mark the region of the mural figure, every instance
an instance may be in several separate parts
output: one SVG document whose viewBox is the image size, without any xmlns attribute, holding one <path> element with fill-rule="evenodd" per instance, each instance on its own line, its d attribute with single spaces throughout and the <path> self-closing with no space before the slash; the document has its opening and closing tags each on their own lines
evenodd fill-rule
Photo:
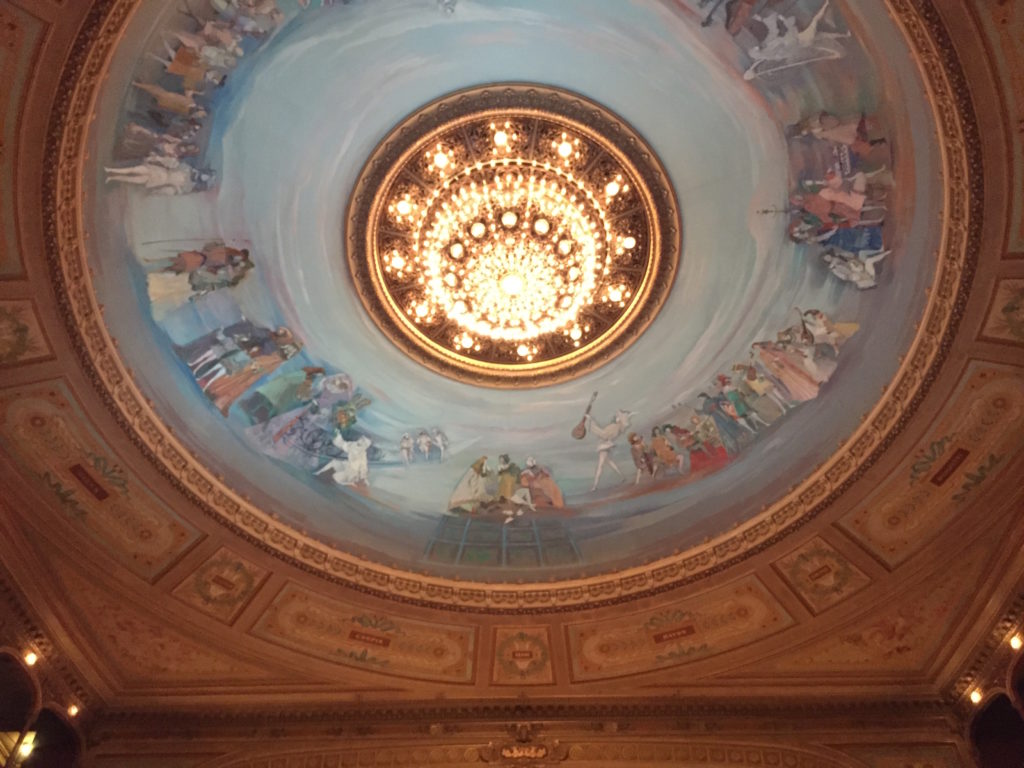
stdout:
<svg viewBox="0 0 1024 768">
<path fill-rule="evenodd" d="M 521 483 L 522 470 L 518 465 L 511 461 L 509 455 L 503 453 L 499 458 L 497 473 L 498 484 L 497 499 L 509 503 L 503 510 L 507 516 L 506 522 L 510 522 L 513 515 L 520 517 L 523 513 L 523 507 L 527 507 L 532 511 L 536 511 L 529 487 Z"/>
<path fill-rule="evenodd" d="M 237 63 L 237 57 L 216 46 L 207 45 L 203 41 L 185 33 L 179 32 L 175 34 L 184 44 L 175 49 L 165 39 L 164 44 L 166 58 L 153 53 L 147 55 L 164 65 L 165 73 L 181 77 L 185 91 L 200 92 L 208 83 L 218 87 L 225 84 L 227 76 L 224 70 L 233 68 Z M 184 43 L 187 35 L 192 44 Z"/>
<path fill-rule="evenodd" d="M 885 245 L 884 230 L 888 191 L 892 186 L 888 140 L 877 131 L 876 121 L 864 113 L 851 117 L 841 118 L 823 110 L 788 128 L 793 166 L 801 169 L 791 199 L 793 216 L 789 229 L 791 240 L 819 250 L 822 263 L 835 278 L 860 290 L 867 290 L 877 286 L 881 262 L 892 253 Z"/>
<path fill-rule="evenodd" d="M 346 441 L 342 435 L 341 431 L 337 430 L 332 442 L 338 448 L 345 453 L 346 459 L 335 458 L 329 461 L 314 474 L 319 475 L 329 472 L 332 480 L 339 485 L 369 485 L 369 471 L 368 452 L 372 442 L 370 438 L 364 435 L 353 441 Z"/>
<path fill-rule="evenodd" d="M 772 12 L 763 17 L 756 14 L 750 17 L 764 28 L 764 36 L 759 44 L 749 49 L 748 54 L 754 62 L 744 74 L 744 79 L 750 80 L 791 68 L 819 61 L 840 58 L 845 55 L 845 51 L 838 41 L 850 37 L 849 32 L 820 31 L 819 28 L 830 5 L 830 0 L 826 1 L 803 30 L 799 28 L 796 18 Z"/>
<path fill-rule="evenodd" d="M 413 460 L 414 442 L 410 434 L 407 432 L 401 436 L 399 443 L 399 450 L 402 461 L 405 466 L 409 466 Z"/>
<path fill-rule="evenodd" d="M 475 513 L 481 505 L 492 500 L 492 495 L 487 488 L 487 480 L 491 475 L 491 471 L 487 463 L 487 456 L 481 456 L 469 468 L 454 490 L 448 501 L 448 510 L 457 513 Z"/>
<path fill-rule="evenodd" d="M 416 446 L 424 461 L 429 461 L 431 449 L 433 445 L 433 440 L 426 430 L 420 430 L 420 431 L 416 439 Z"/>
<path fill-rule="evenodd" d="M 343 373 L 329 374 L 320 366 L 305 366 L 301 370 L 280 374 L 256 388 L 251 396 L 241 402 L 238 409 L 253 426 L 246 430 L 247 439 L 262 452 L 296 467 L 314 472 L 322 468 L 325 461 L 344 458 L 345 454 L 334 441 L 339 431 L 345 441 L 354 442 L 365 435 L 356 429 L 359 412 L 370 405 L 371 401 L 358 392 L 350 376 Z M 367 461 L 377 461 L 380 456 L 380 452 L 371 439 L 371 445 L 367 447 Z"/>
<path fill-rule="evenodd" d="M 680 475 L 687 475 L 690 469 L 689 451 L 678 453 L 669 441 L 664 428 L 656 425 L 651 432 L 651 451 L 658 465 L 665 468 L 675 468 Z"/>
<path fill-rule="evenodd" d="M 267 36 L 284 20 L 284 16 L 277 5 L 276 0 L 210 0 L 210 5 L 220 16 L 224 20 L 229 22 L 233 28 L 244 34 L 259 38 Z"/>
<path fill-rule="evenodd" d="M 156 101 L 156 105 L 159 110 L 194 119 L 202 119 L 208 116 L 208 112 L 203 106 L 196 102 L 195 97 L 201 93 L 193 89 L 186 88 L 180 93 L 149 83 L 134 81 L 133 86 L 148 94 Z"/>
<path fill-rule="evenodd" d="M 445 459 L 445 452 L 449 445 L 449 441 L 447 435 L 439 428 L 434 428 L 431 433 L 431 438 L 433 446 L 436 447 L 439 453 L 439 461 L 443 462 Z"/>
<path fill-rule="evenodd" d="M 118 159 L 127 159 L 142 160 L 151 155 L 178 158 L 195 157 L 200 154 L 200 147 L 190 140 L 195 136 L 192 128 L 181 131 L 182 135 L 150 129 L 136 122 L 129 122 L 125 127 L 116 151 Z"/>
<path fill-rule="evenodd" d="M 115 182 L 144 187 L 150 194 L 167 195 L 178 195 L 208 189 L 217 176 L 211 168 L 198 169 L 176 158 L 151 155 L 141 164 L 122 168 L 105 167 L 108 183 Z"/>
<path fill-rule="evenodd" d="M 147 273 L 147 287 L 154 319 L 159 321 L 170 312 L 210 292 L 239 285 L 254 266 L 247 249 L 239 249 L 226 246 L 222 241 L 208 243 L 200 250 L 179 252 L 169 265 L 160 271 Z"/>
<path fill-rule="evenodd" d="M 605 465 L 610 466 L 619 476 L 622 481 L 625 477 L 612 458 L 611 454 L 618 439 L 630 428 L 632 413 L 624 410 L 618 410 L 609 424 L 603 426 L 594 421 L 588 410 L 584 418 L 587 430 L 596 436 L 599 441 L 597 445 L 598 461 L 591 491 L 597 490 L 598 484 Z"/>
<path fill-rule="evenodd" d="M 233 403 L 261 378 L 277 369 L 281 364 L 298 353 L 302 345 L 287 328 L 282 327 L 275 330 L 264 328 L 244 320 L 208 334 L 176 349 L 178 355 L 188 366 L 199 387 L 225 416 Z"/>
<path fill-rule="evenodd" d="M 530 496 L 536 507 L 550 507 L 556 509 L 562 509 L 564 505 L 563 493 L 554 479 L 549 469 L 538 464 L 533 456 L 529 456 L 525 462 L 525 467 L 520 474 L 520 483 L 529 490 Z"/>
</svg>

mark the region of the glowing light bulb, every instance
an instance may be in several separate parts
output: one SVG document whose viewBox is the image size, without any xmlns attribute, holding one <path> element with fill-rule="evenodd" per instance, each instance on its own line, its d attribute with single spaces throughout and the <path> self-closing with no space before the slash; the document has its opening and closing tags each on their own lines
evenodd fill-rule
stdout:
<svg viewBox="0 0 1024 768">
<path fill-rule="evenodd" d="M 421 318 L 426 317 L 429 312 L 428 307 L 424 304 L 420 304 L 416 306 L 415 311 L 416 315 Z"/>
<path fill-rule="evenodd" d="M 1024 646 L 1024 638 L 1020 635 L 1014 635 L 1010 640 L 1010 645 L 1013 650 L 1018 651 Z"/>
<path fill-rule="evenodd" d="M 573 148 L 571 143 L 567 141 L 562 141 L 558 146 L 557 150 L 560 157 L 566 159 L 570 157 L 573 151 Z"/>
<path fill-rule="evenodd" d="M 525 345 L 518 345 L 517 352 L 520 357 L 527 357 L 530 353 L 530 349 Z"/>
<path fill-rule="evenodd" d="M 472 237 L 479 239 L 483 237 L 486 232 L 486 225 L 480 221 L 475 221 L 470 228 L 470 233 Z"/>
<path fill-rule="evenodd" d="M 612 197 L 616 196 L 620 190 L 620 185 L 616 181 L 612 181 L 607 184 L 605 189 L 607 196 Z"/>
<path fill-rule="evenodd" d="M 971 692 L 970 697 L 969 696 L 971 702 L 976 705 L 980 703 L 983 697 L 980 690 L 975 689 L 975 690 Z"/>
<path fill-rule="evenodd" d="M 513 211 L 505 211 L 501 217 L 501 224 L 507 228 L 515 226 L 518 221 L 518 215 Z"/>
<path fill-rule="evenodd" d="M 502 291 L 507 295 L 512 296 L 516 296 L 522 293 L 524 285 L 522 277 L 514 273 L 510 273 L 502 278 L 500 283 Z"/>
<path fill-rule="evenodd" d="M 27 757 L 31 755 L 33 751 L 34 747 L 32 743 L 25 742 L 20 745 L 19 750 L 19 755 L 22 757 Z"/>
<path fill-rule="evenodd" d="M 623 241 L 623 245 L 627 250 L 632 249 L 636 246 L 636 239 L 631 236 L 627 236 Z"/>
<path fill-rule="evenodd" d="M 558 242 L 557 248 L 560 254 L 564 256 L 568 256 L 572 252 L 573 248 L 573 242 L 567 239 L 563 239 Z"/>
<path fill-rule="evenodd" d="M 578 341 L 582 336 L 582 331 L 578 326 L 573 328 L 570 332 L 570 338 L 574 341 Z"/>
<path fill-rule="evenodd" d="M 438 152 L 433 159 L 434 165 L 439 169 L 443 169 L 447 167 L 449 163 L 449 159 L 447 155 L 442 152 Z"/>
<path fill-rule="evenodd" d="M 458 260 L 464 256 L 465 252 L 464 246 L 460 242 L 455 242 L 450 246 L 449 250 L 449 254 L 453 259 Z"/>
<path fill-rule="evenodd" d="M 73 718 L 78 716 L 80 709 L 76 704 L 71 704 L 67 709 L 68 716 Z"/>
<path fill-rule="evenodd" d="M 542 236 L 547 234 L 550 230 L 550 223 L 547 219 L 539 218 L 535 220 L 533 228 L 535 233 Z"/>
<path fill-rule="evenodd" d="M 38 661 L 39 657 L 35 652 L 29 651 L 24 654 L 23 659 L 27 666 L 34 666 Z"/>
<path fill-rule="evenodd" d="M 406 263 L 404 258 L 398 254 L 394 254 L 391 260 L 391 266 L 396 269 L 399 270 L 403 269 Z"/>
<path fill-rule="evenodd" d="M 508 143 L 508 136 L 506 132 L 502 130 L 498 130 L 494 135 L 494 144 L 499 147 L 505 147 Z"/>
<path fill-rule="evenodd" d="M 411 203 L 407 200 L 403 199 L 397 203 L 396 208 L 397 211 L 400 215 L 405 216 L 410 214 L 412 210 Z"/>
</svg>

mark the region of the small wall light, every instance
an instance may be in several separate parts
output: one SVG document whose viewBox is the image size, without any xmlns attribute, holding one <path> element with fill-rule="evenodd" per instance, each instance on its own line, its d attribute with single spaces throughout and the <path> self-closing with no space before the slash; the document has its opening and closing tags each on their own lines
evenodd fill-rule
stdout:
<svg viewBox="0 0 1024 768">
<path fill-rule="evenodd" d="M 39 659 L 39 655 L 32 651 L 29 651 L 24 654 L 23 658 L 26 664 L 31 667 L 35 665 Z"/>
<path fill-rule="evenodd" d="M 976 705 L 980 703 L 983 697 L 980 690 L 974 689 L 976 690 L 972 691 L 969 697 L 971 702 Z"/>
</svg>

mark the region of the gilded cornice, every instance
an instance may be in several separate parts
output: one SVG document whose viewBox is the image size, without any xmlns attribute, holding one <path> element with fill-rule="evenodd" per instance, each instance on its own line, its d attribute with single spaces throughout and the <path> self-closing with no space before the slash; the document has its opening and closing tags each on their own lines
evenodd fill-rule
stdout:
<svg viewBox="0 0 1024 768">
<path fill-rule="evenodd" d="M 564 727 L 641 732 L 645 730 L 693 732 L 733 729 L 784 733 L 810 729 L 826 729 L 847 724 L 852 716 L 866 725 L 886 729 L 898 722 L 900 727 L 919 728 L 927 724 L 950 722 L 948 705 L 938 698 L 874 699 L 824 696 L 795 699 L 671 698 L 618 701 L 523 700 L 514 702 L 498 702 L 473 699 L 427 703 L 356 704 L 341 706 L 230 709 L 198 706 L 183 710 L 163 709 L 159 713 L 116 709 L 107 710 L 93 735 L 97 740 L 165 732 L 224 737 L 245 733 L 285 733 L 304 736 L 432 733 L 436 724 L 457 724 L 449 727 L 465 733 L 493 728 L 495 723 L 534 722 L 561 723 Z"/>
<path fill-rule="evenodd" d="M 981 152 L 970 93 L 952 44 L 931 0 L 888 0 L 892 17 L 898 22 L 916 56 L 933 105 L 946 181 L 942 238 L 935 275 L 919 330 L 900 368 L 881 400 L 831 459 L 751 521 L 693 549 L 609 575 L 519 586 L 469 582 L 421 575 L 378 564 L 328 546 L 285 525 L 225 485 L 183 446 L 146 400 L 118 352 L 92 288 L 87 261 L 81 201 L 87 130 L 96 96 L 114 47 L 140 0 L 99 0 L 91 11 L 68 59 L 50 122 L 43 202 L 48 260 L 63 320 L 82 365 L 107 405 L 135 444 L 191 502 L 240 536 L 289 563 L 354 590 L 398 601 L 452 610 L 495 613 L 544 613 L 613 604 L 671 590 L 721 571 L 770 546 L 823 511 L 863 475 L 907 425 L 949 353 L 966 304 L 978 253 L 984 201 Z"/>
</svg>

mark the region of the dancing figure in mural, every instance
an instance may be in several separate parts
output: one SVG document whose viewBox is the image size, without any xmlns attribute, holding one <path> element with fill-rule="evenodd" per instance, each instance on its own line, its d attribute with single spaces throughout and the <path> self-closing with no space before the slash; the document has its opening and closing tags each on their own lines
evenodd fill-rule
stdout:
<svg viewBox="0 0 1024 768">
<path fill-rule="evenodd" d="M 439 461 L 443 462 L 445 458 L 445 453 L 449 443 L 449 441 L 445 433 L 439 428 L 434 428 L 431 433 L 431 438 L 433 446 L 437 448 L 439 452 Z"/>
<path fill-rule="evenodd" d="M 800 29 L 795 17 L 787 16 L 774 12 L 762 17 L 756 14 L 750 18 L 761 23 L 766 30 L 765 36 L 759 44 L 748 50 L 753 63 L 744 74 L 744 79 L 750 80 L 787 69 L 819 61 L 840 58 L 845 55 L 845 50 L 837 41 L 850 37 L 849 33 L 819 31 L 819 28 L 830 5 L 830 0 L 826 1 L 804 29 Z"/>
<path fill-rule="evenodd" d="M 416 438 L 416 446 L 418 450 L 422 455 L 425 462 L 429 461 L 431 449 L 433 442 L 432 438 L 426 430 L 421 430 Z"/>
<path fill-rule="evenodd" d="M 837 356 L 842 345 L 859 331 L 859 323 L 834 323 L 823 311 L 812 309 L 803 313 L 803 323 L 814 339 L 814 343 L 828 345 Z"/>
<path fill-rule="evenodd" d="M 184 44 L 174 49 L 165 39 L 164 44 L 166 58 L 153 53 L 148 55 L 162 64 L 166 73 L 181 77 L 184 88 L 188 91 L 199 93 L 208 83 L 218 87 L 225 85 L 228 76 L 221 70 L 232 68 L 237 64 L 236 59 L 218 48 L 204 45 L 198 50 Z"/>
<path fill-rule="evenodd" d="M 860 290 L 867 290 L 878 286 L 876 265 L 888 256 L 891 252 L 887 250 L 862 258 L 850 253 L 831 248 L 822 253 L 822 258 L 832 274 L 841 281 L 851 283 Z"/>
<path fill-rule="evenodd" d="M 194 98 L 200 93 L 194 89 L 185 88 L 181 94 L 149 83 L 134 81 L 133 86 L 149 94 L 156 102 L 157 108 L 163 111 L 195 119 L 204 119 L 208 113 Z"/>
<path fill-rule="evenodd" d="M 207 190 L 215 180 L 216 174 L 210 169 L 197 169 L 174 157 L 151 155 L 141 164 L 123 168 L 105 167 L 107 183 L 116 182 L 144 187 L 150 194 L 165 195 L 177 195 Z"/>
<path fill-rule="evenodd" d="M 410 434 L 406 431 L 401 437 L 399 441 L 399 454 L 404 465 L 408 467 L 413 461 L 414 442 Z"/>
<path fill-rule="evenodd" d="M 634 432 L 629 434 L 628 439 L 632 458 L 636 471 L 634 486 L 639 484 L 643 475 L 647 475 L 653 478 L 657 474 L 659 467 L 654 461 L 652 455 L 644 441 L 642 436 Z"/>
<path fill-rule="evenodd" d="M 178 158 L 195 157 L 200 154 L 200 147 L 190 140 L 187 132 L 182 136 L 177 136 L 169 132 L 159 132 L 148 128 L 135 122 L 129 122 L 125 127 L 115 152 L 118 159 L 126 159 L 142 160 L 151 155 Z"/>
<path fill-rule="evenodd" d="M 629 429 L 633 413 L 625 410 L 617 410 L 610 424 L 603 426 L 594 421 L 588 410 L 584 419 L 588 431 L 596 436 L 599 441 L 597 446 L 598 460 L 593 484 L 591 491 L 597 490 L 598 484 L 604 468 L 607 463 L 619 476 L 622 481 L 625 477 L 612 458 L 611 454 L 619 438 Z"/>
<path fill-rule="evenodd" d="M 372 442 L 370 438 L 364 435 L 353 441 L 346 441 L 339 430 L 332 441 L 334 445 L 346 454 L 347 459 L 332 459 L 313 474 L 318 475 L 330 472 L 332 481 L 339 485 L 358 485 L 369 486 L 369 471 L 368 452 Z"/>
</svg>

